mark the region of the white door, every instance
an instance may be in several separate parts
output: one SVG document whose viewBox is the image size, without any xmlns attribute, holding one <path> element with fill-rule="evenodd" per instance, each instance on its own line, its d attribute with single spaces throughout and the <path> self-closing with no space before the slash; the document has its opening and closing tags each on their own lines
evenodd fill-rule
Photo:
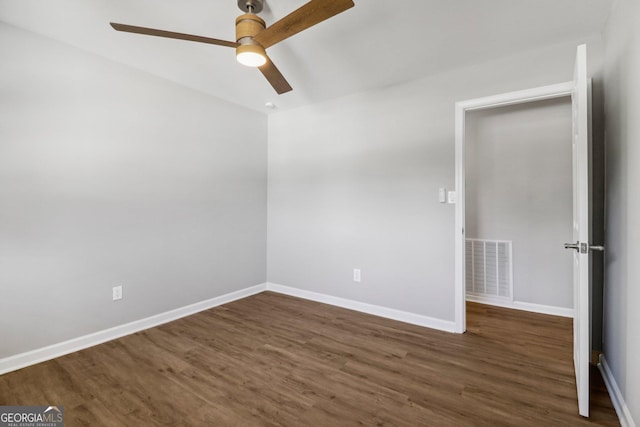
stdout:
<svg viewBox="0 0 640 427">
<path fill-rule="evenodd" d="M 575 250 L 573 257 L 574 295 L 574 361 L 577 389 L 579 412 L 582 416 L 589 417 L 589 367 L 591 347 L 591 318 L 590 283 L 590 219 L 589 215 L 590 201 L 590 145 L 591 133 L 590 112 L 591 104 L 589 82 L 587 75 L 587 60 L 586 45 L 578 46 L 574 75 L 574 89 L 572 93 L 573 129 L 573 239 L 575 243 L 564 245 Z"/>
</svg>

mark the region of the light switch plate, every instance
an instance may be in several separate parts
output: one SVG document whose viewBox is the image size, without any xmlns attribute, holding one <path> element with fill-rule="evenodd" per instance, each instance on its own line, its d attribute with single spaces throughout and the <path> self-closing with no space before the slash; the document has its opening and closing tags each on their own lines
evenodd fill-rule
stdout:
<svg viewBox="0 0 640 427">
<path fill-rule="evenodd" d="M 447 195 L 447 202 L 450 204 L 455 204 L 457 200 L 456 193 L 455 191 L 449 191 Z"/>
<path fill-rule="evenodd" d="M 438 199 L 439 203 L 446 203 L 447 201 L 447 193 L 446 188 L 442 187 L 440 187 L 438 193 Z"/>
</svg>

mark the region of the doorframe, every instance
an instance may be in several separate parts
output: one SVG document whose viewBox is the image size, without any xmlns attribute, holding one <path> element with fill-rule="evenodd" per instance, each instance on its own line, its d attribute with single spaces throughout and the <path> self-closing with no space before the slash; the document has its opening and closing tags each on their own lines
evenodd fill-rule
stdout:
<svg viewBox="0 0 640 427">
<path fill-rule="evenodd" d="M 465 137 L 465 124 L 466 112 L 493 108 L 567 96 L 571 96 L 574 90 L 575 85 L 573 81 L 562 83 L 468 100 L 457 102 L 455 106 L 455 192 L 456 196 L 454 237 L 455 241 L 455 332 L 464 333 L 466 329 L 465 246 L 465 179 L 466 173 L 465 148 L 466 144 Z"/>
</svg>

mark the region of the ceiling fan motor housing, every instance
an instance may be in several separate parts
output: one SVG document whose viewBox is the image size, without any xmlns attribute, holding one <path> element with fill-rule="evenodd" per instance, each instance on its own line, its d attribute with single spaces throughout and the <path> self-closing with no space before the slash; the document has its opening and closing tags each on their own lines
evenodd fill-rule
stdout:
<svg viewBox="0 0 640 427">
<path fill-rule="evenodd" d="M 258 16 L 252 13 L 248 13 L 239 16 L 236 20 L 236 41 L 240 43 L 242 39 L 247 38 L 252 38 L 261 31 L 265 29 L 266 25 L 265 21 Z"/>
</svg>

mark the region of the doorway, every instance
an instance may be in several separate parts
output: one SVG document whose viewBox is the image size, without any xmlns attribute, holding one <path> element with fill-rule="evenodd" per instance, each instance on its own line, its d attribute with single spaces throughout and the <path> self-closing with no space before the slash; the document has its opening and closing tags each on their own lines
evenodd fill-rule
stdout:
<svg viewBox="0 0 640 427">
<path fill-rule="evenodd" d="M 572 241 L 572 106 L 570 96 L 554 98 L 467 112 L 465 135 L 465 225 L 465 284 L 467 301 L 573 318 L 573 273 L 570 255 L 563 247 L 563 243 Z"/>
<path fill-rule="evenodd" d="M 550 100 L 558 98 L 571 97 L 574 87 L 573 81 L 559 84 L 503 94 L 456 103 L 456 192 L 455 221 L 456 225 L 455 232 L 455 320 L 457 332 L 462 333 L 466 330 L 466 228 L 465 220 L 466 216 L 466 205 L 465 201 L 466 193 L 466 145 L 465 141 L 466 129 L 466 118 L 468 113 L 484 110 L 523 104 L 539 101 Z"/>
</svg>

